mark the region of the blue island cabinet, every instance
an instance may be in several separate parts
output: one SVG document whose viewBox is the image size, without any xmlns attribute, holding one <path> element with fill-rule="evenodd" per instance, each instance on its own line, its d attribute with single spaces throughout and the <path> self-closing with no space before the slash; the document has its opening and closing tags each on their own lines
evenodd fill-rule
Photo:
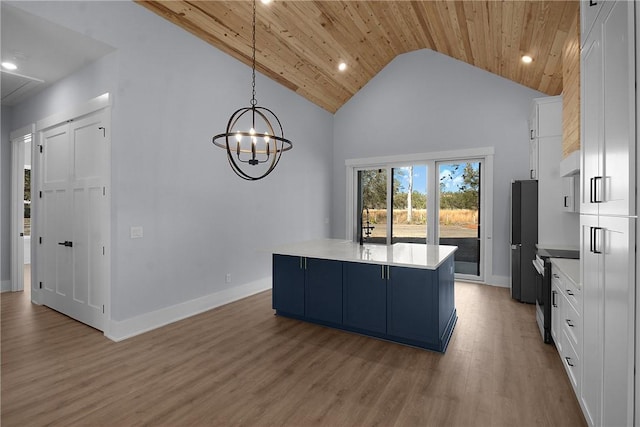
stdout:
<svg viewBox="0 0 640 427">
<path fill-rule="evenodd" d="M 277 314 L 405 344 L 442 352 L 446 350 L 457 319 L 454 298 L 454 256 L 450 256 L 434 269 L 404 267 L 273 254 L 273 307 Z"/>
<path fill-rule="evenodd" d="M 282 255 L 273 255 L 273 282 L 272 304 L 277 313 L 289 316 L 331 325 L 340 325 L 342 321 L 342 262 L 337 261 L 305 257 Z"/>
<path fill-rule="evenodd" d="M 360 332 L 373 332 L 385 335 L 387 327 L 386 313 L 387 309 L 387 286 L 386 273 L 387 267 L 382 265 L 345 262 L 343 268 L 343 313 L 344 325 Z"/>
</svg>

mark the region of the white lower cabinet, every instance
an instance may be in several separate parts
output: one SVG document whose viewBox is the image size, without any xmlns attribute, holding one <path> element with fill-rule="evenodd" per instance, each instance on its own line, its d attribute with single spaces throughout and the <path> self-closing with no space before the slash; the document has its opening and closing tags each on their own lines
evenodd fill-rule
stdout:
<svg viewBox="0 0 640 427">
<path fill-rule="evenodd" d="M 634 399 L 634 371 L 635 267 L 635 218 L 581 215 L 581 269 L 583 301 L 582 318 L 583 339 L 582 362 L 582 381 L 580 399 L 589 426 L 622 426 L 633 425 Z"/>
<path fill-rule="evenodd" d="M 576 396 L 580 396 L 582 357 L 582 320 L 581 316 L 582 306 L 582 292 L 579 284 L 579 262 L 575 260 L 552 260 L 552 334 L 555 344 L 573 388 Z M 572 275 L 562 269 L 571 269 Z"/>
</svg>

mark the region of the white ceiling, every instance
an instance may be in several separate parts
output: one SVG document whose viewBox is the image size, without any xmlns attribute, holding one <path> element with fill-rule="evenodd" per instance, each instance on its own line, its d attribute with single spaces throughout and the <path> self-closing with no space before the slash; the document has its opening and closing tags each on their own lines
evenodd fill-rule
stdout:
<svg viewBox="0 0 640 427">
<path fill-rule="evenodd" d="M 1 60 L 17 63 L 18 69 L 12 72 L 1 71 L 0 75 L 1 105 L 12 106 L 37 93 L 64 77 L 114 50 L 112 47 L 23 11 L 0 1 L 1 28 L 0 41 L 0 50 Z"/>
</svg>

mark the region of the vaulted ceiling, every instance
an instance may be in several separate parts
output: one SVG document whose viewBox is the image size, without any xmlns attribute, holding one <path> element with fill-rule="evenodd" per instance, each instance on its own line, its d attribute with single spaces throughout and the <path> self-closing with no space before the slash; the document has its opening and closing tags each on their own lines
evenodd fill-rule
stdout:
<svg viewBox="0 0 640 427">
<path fill-rule="evenodd" d="M 335 112 L 382 69 L 398 55 L 424 48 L 431 49 L 550 95 L 562 93 L 562 48 L 572 22 L 579 10 L 579 1 L 339 1 L 294 1 L 276 0 L 267 5 L 257 1 L 256 69 L 330 112 Z M 252 1 L 162 1 L 137 1 L 142 5 L 248 65 L 251 64 L 251 35 Z M 533 58 L 532 64 L 521 63 L 521 57 L 526 54 Z M 348 65 L 345 71 L 338 71 L 338 64 L 343 61 Z"/>
</svg>

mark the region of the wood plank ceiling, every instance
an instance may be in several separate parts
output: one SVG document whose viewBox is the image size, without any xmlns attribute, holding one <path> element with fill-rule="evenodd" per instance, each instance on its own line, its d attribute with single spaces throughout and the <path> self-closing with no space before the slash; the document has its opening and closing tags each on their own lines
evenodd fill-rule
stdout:
<svg viewBox="0 0 640 427">
<path fill-rule="evenodd" d="M 572 21 L 579 11 L 579 1 L 562 1 L 296 1 L 277 0 L 267 5 L 257 2 L 256 66 L 257 70 L 330 112 L 335 112 L 382 69 L 399 54 L 425 48 L 434 50 L 547 94 L 556 95 L 562 92 L 562 48 Z M 138 3 L 245 63 L 251 65 L 251 16 L 252 5 L 250 1 L 142 1 Z M 521 55 L 533 56 L 533 62 L 527 66 L 521 62 Z M 347 64 L 347 70 L 341 73 L 337 67 L 342 60 Z"/>
</svg>

